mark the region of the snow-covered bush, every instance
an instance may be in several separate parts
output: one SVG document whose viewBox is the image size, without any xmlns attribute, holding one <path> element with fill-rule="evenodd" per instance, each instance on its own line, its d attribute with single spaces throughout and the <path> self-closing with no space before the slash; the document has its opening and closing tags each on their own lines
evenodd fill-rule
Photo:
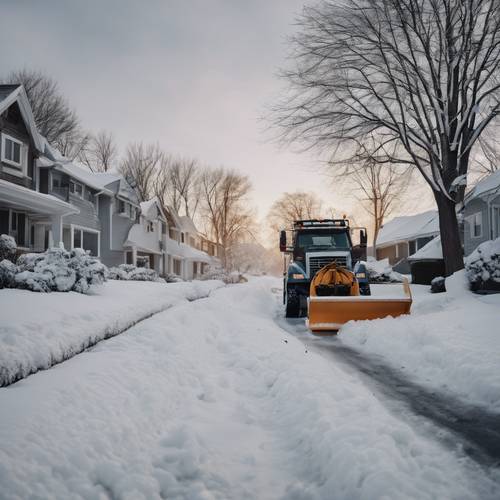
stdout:
<svg viewBox="0 0 500 500">
<path fill-rule="evenodd" d="M 170 273 L 166 273 L 168 274 L 165 274 L 164 278 L 167 283 L 172 283 L 181 282 L 185 281 L 182 278 L 175 274 Z"/>
<path fill-rule="evenodd" d="M 221 268 L 210 268 L 205 274 L 200 277 L 201 280 L 218 280 L 222 281 L 226 284 L 234 284 L 246 282 L 247 280 L 242 274 L 234 271 L 230 272 Z"/>
<path fill-rule="evenodd" d="M 403 281 L 403 276 L 399 273 L 395 272 L 390 265 L 388 258 L 378 261 L 372 258 L 368 258 L 367 262 L 364 263 L 366 267 L 368 274 L 369 281 L 372 283 L 394 283 Z"/>
<path fill-rule="evenodd" d="M 24 254 L 17 260 L 18 272 L 15 276 L 15 287 L 40 292 L 58 291 L 62 292 L 73 291 L 86 294 L 91 285 L 102 284 L 106 280 L 107 268 L 97 259 L 90 256 L 80 248 L 69 252 L 61 248 L 52 248 L 41 254 Z"/>
<path fill-rule="evenodd" d="M 17 266 L 9 260 L 4 259 L 0 261 L 0 289 L 5 288 L 9 288 L 13 286 L 15 282 L 14 283 L 15 276 L 18 271 Z"/>
<path fill-rule="evenodd" d="M 484 242 L 477 247 L 464 261 L 467 274 L 472 290 L 485 290 L 489 289 L 496 290 L 500 290 L 500 238 Z"/>
<path fill-rule="evenodd" d="M 158 281 L 158 274 L 154 270 L 144 267 L 137 267 L 133 265 L 129 264 L 122 264 L 118 266 L 110 268 L 108 277 L 113 280 L 117 280 L 148 281 Z"/>
<path fill-rule="evenodd" d="M 10 236 L 5 234 L 0 234 L 0 261 L 6 259 L 12 262 L 14 262 L 17 250 L 17 245 L 14 238 Z"/>
<path fill-rule="evenodd" d="M 439 276 L 434 278 L 431 280 L 431 293 L 441 293 L 446 292 L 446 284 L 445 279 L 443 276 Z"/>
</svg>

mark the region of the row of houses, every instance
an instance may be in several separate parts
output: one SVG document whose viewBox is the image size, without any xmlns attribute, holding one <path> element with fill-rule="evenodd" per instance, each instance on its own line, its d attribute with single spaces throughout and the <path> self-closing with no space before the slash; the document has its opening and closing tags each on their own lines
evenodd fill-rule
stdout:
<svg viewBox="0 0 500 500">
<path fill-rule="evenodd" d="M 379 232 L 376 243 L 376 257 L 378 261 L 387 258 L 392 266 L 401 273 L 408 273 L 412 262 L 425 260 L 430 261 L 437 261 L 443 258 L 440 241 L 439 220 L 437 210 L 431 210 L 417 215 L 397 217 L 386 223 Z M 461 234 L 465 257 L 470 254 L 484 241 L 500 238 L 500 170 L 483 178 L 468 191 L 465 197 L 463 207 L 459 215 L 459 219 L 462 229 Z"/>
<path fill-rule="evenodd" d="M 0 233 L 14 237 L 21 251 L 41 252 L 50 247 L 62 245 L 67 249 L 82 248 L 97 256 L 109 267 L 126 263 L 152 268 L 162 275 L 175 274 L 184 279 L 194 279 L 205 273 L 209 265 L 217 263 L 219 247 L 198 232 L 190 217 L 180 216 L 171 208 L 162 206 L 158 199 L 140 202 L 133 187 L 118 173 L 94 173 L 71 162 L 50 145 L 37 129 L 24 88 L 20 85 L 0 85 Z"/>
</svg>

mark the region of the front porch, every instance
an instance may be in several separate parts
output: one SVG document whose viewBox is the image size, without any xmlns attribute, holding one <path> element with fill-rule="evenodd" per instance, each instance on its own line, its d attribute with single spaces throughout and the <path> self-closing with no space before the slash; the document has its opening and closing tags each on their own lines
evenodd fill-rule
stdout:
<svg viewBox="0 0 500 500">
<path fill-rule="evenodd" d="M 14 237 L 21 251 L 30 251 L 41 252 L 52 246 L 59 246 L 63 241 L 63 218 L 67 215 L 80 213 L 78 209 L 70 204 L 50 195 L 44 194 L 0 179 L 0 234 L 7 234 Z"/>
</svg>

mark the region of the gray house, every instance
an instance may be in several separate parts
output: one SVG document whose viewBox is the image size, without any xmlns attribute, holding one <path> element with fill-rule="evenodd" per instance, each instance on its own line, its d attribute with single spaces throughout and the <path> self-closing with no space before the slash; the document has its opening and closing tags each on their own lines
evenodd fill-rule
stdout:
<svg viewBox="0 0 500 500">
<path fill-rule="evenodd" d="M 0 234 L 8 234 L 15 238 L 21 250 L 41 251 L 50 246 L 59 245 L 63 238 L 63 218 L 79 214 L 79 209 L 63 197 L 50 195 L 48 188 L 40 192 L 40 186 L 48 181 L 40 178 L 41 167 L 52 162 L 46 155 L 46 141 L 38 133 L 30 106 L 24 88 L 20 85 L 0 85 Z"/>
<path fill-rule="evenodd" d="M 464 207 L 462 212 L 464 224 L 464 253 L 467 257 L 482 242 L 500 237 L 500 171 L 497 171 L 480 180 L 465 196 Z"/>
</svg>

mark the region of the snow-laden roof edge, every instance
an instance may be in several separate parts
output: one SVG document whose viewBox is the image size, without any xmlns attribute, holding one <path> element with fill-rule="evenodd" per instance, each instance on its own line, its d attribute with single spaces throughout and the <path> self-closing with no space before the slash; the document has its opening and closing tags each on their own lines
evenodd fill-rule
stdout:
<svg viewBox="0 0 500 500">
<path fill-rule="evenodd" d="M 474 187 L 466 194 L 465 199 L 465 203 L 473 199 L 496 191 L 500 192 L 500 170 L 499 170 L 487 176 L 478 181 Z"/>
<path fill-rule="evenodd" d="M 408 261 L 427 260 L 438 260 L 443 259 L 443 255 L 440 235 L 438 235 L 416 252 L 407 258 Z"/>
<path fill-rule="evenodd" d="M 376 246 L 385 246 L 398 242 L 436 234 L 439 234 L 439 220 L 437 210 L 430 210 L 425 212 L 409 216 L 402 216 L 394 218 L 383 225 L 377 237 Z"/>
</svg>

